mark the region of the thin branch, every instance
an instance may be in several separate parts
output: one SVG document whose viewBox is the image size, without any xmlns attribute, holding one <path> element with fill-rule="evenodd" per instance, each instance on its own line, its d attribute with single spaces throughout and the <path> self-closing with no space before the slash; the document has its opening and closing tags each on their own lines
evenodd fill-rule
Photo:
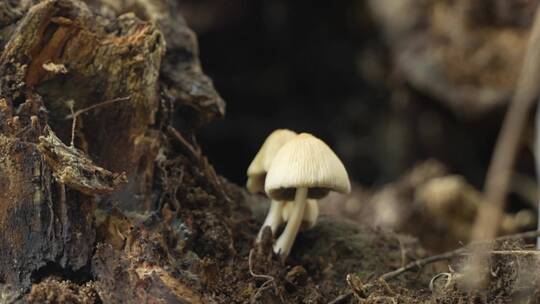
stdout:
<svg viewBox="0 0 540 304">
<path fill-rule="evenodd" d="M 538 6 L 530 34 L 527 49 L 514 95 L 509 105 L 487 174 L 484 189 L 484 199 L 479 209 L 472 233 L 472 241 L 489 240 L 496 236 L 502 217 L 514 164 L 516 158 L 523 129 L 532 105 L 538 96 L 540 85 L 540 37 L 540 6 Z M 479 287 L 487 275 L 485 271 L 486 267 L 481 267 L 487 262 L 486 255 L 492 250 L 492 246 L 489 242 L 476 248 L 464 268 L 468 270 L 465 276 L 471 280 L 468 284 L 469 288 L 474 289 Z"/>
<path fill-rule="evenodd" d="M 335 304 L 339 303 L 344 300 L 353 295 L 353 292 L 351 291 L 349 291 L 337 297 L 333 300 L 327 303 L 330 304 Z"/>
<path fill-rule="evenodd" d="M 66 116 L 65 119 L 72 119 L 71 139 L 70 143 L 70 147 L 74 147 L 75 133 L 76 126 L 77 122 L 77 117 L 82 114 L 86 112 L 100 107 L 105 106 L 121 101 L 127 100 L 132 96 L 125 96 L 127 97 L 122 97 L 109 100 L 99 103 L 93 105 L 89 107 L 78 110 L 74 112 L 74 105 L 73 100 L 68 101 L 68 106 L 70 110 L 71 114 Z"/>
<path fill-rule="evenodd" d="M 223 199 L 230 203 L 231 201 L 227 194 L 226 194 L 220 181 L 214 169 L 208 162 L 204 156 L 202 155 L 202 151 L 197 146 L 197 148 L 184 138 L 184 136 L 174 128 L 168 125 L 167 131 L 177 139 L 187 150 L 190 153 L 192 158 L 199 163 L 199 164 L 205 171 L 210 182 L 216 191 L 221 195 Z"/>
<path fill-rule="evenodd" d="M 495 255 L 540 255 L 540 251 L 536 250 L 497 250 L 495 251 L 491 251 L 490 254 Z"/>
<path fill-rule="evenodd" d="M 71 114 L 66 116 L 65 119 L 71 119 L 84 113 L 94 109 L 112 104 L 117 102 L 129 100 L 132 96 L 124 96 L 126 97 L 121 97 L 109 100 L 89 106 L 89 107 L 78 110 Z"/>
<path fill-rule="evenodd" d="M 390 272 L 384 274 L 379 277 L 379 279 L 386 280 L 396 277 L 406 272 L 416 269 L 420 269 L 429 264 L 439 261 L 452 259 L 453 258 L 462 255 L 473 247 L 480 245 L 483 245 L 490 241 L 477 241 L 451 251 L 446 252 L 441 254 L 432 256 L 422 259 L 414 261 L 402 267 Z M 510 235 L 500 237 L 495 239 L 494 241 L 501 242 L 503 241 L 514 240 L 533 238 L 540 236 L 540 229 L 535 231 L 531 231 Z M 497 253 L 497 251 L 493 251 L 491 252 Z M 504 251 L 498 251 L 502 253 Z"/>
<path fill-rule="evenodd" d="M 196 161 L 200 162 L 201 155 L 200 154 L 197 149 L 195 149 L 193 145 L 188 142 L 176 129 L 168 125 L 167 130 L 186 148 L 191 155 L 191 157 L 195 159 Z"/>
<path fill-rule="evenodd" d="M 388 272 L 380 276 L 377 280 L 381 280 L 384 281 L 395 278 L 406 272 L 421 269 L 425 266 L 439 261 L 448 260 L 466 254 L 470 249 L 472 247 L 485 244 L 489 242 L 500 242 L 524 239 L 535 238 L 540 236 L 540 230 L 526 232 L 503 236 L 497 238 L 492 241 L 476 241 L 451 251 L 421 259 L 408 263 L 408 264 L 393 271 Z M 502 250 L 500 251 L 491 251 L 492 254 L 505 255 L 529 255 L 540 254 L 540 251 L 524 250 L 517 250 L 513 251 L 509 250 Z M 334 299 L 328 304 L 336 304 L 346 299 L 355 293 L 353 291 L 349 291 Z M 374 285 L 372 284 L 365 284 L 363 288 L 368 288 Z"/>
<path fill-rule="evenodd" d="M 26 126 L 14 134 L 13 136 L 16 137 L 29 130 L 30 130 L 30 125 L 28 125 Z"/>
<path fill-rule="evenodd" d="M 515 92 L 507 112 L 497 141 L 492 160 L 487 173 L 484 188 L 484 202 L 480 207 L 473 231 L 473 240 L 486 240 L 495 237 L 502 215 L 513 169 L 524 125 L 533 102 L 537 98 L 540 87 L 540 45 L 540 5 L 537 10 L 522 68 Z"/>
<path fill-rule="evenodd" d="M 73 100 L 69 100 L 67 103 L 70 110 L 72 119 L 71 138 L 70 143 L 70 147 L 74 147 L 75 133 L 76 126 L 77 122 L 77 117 L 74 112 L 74 104 Z"/>
<path fill-rule="evenodd" d="M 460 255 L 464 252 L 466 247 L 462 247 L 455 250 L 441 254 L 432 256 L 422 259 L 411 262 L 408 264 L 393 271 L 384 274 L 379 277 L 380 280 L 386 280 L 397 277 L 402 274 L 406 272 L 411 271 L 415 269 L 421 269 L 425 266 L 429 264 L 444 260 L 448 260 Z"/>
</svg>

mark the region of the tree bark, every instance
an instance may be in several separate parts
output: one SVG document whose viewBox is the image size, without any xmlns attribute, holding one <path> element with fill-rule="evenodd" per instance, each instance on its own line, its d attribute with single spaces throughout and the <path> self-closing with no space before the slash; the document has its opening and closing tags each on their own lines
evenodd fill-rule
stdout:
<svg viewBox="0 0 540 304">
<path fill-rule="evenodd" d="M 0 192 L 0 302 L 63 303 L 239 303 L 251 302 L 326 303 L 347 288 L 345 275 L 361 266 L 366 276 L 391 270 L 405 258 L 405 251 L 417 256 L 418 246 L 412 239 L 397 240 L 395 234 L 330 220 L 320 222 L 317 227 L 300 238 L 290 259 L 303 262 L 291 269 L 272 255 L 271 246 L 258 249 L 253 262 L 249 257 L 259 227 L 246 205 L 254 199 L 218 176 L 201 151 L 193 134 L 198 127 L 224 115 L 225 104 L 200 66 L 196 38 L 181 16 L 174 0 L 82 1 L 76 0 L 47 0 L 35 3 L 29 0 L 15 4 L 7 0 L 0 4 Z M 254 272 L 271 275 L 273 288 L 266 288 Z M 404 242 L 400 252 L 394 248 Z"/>
<path fill-rule="evenodd" d="M 184 131 L 189 133 L 192 128 L 224 114 L 224 103 L 200 68 L 195 37 L 180 17 L 173 18 L 173 2 L 137 1 L 130 3 L 146 13 L 146 22 L 132 13 L 116 15 L 128 8 L 113 8 L 105 2 L 88 3 L 92 8 L 106 13 L 97 16 L 87 4 L 74 0 L 49 0 L 32 5 L 3 3 L 0 7 L 3 52 L 0 58 L 0 257 L 0 283 L 9 284 L 20 295 L 29 290 L 31 284 L 53 274 L 78 280 L 88 280 L 91 276 L 112 279 L 118 275 L 110 272 L 130 263 L 125 255 L 106 245 L 95 248 L 98 238 L 97 229 L 108 230 L 104 223 L 112 225 L 110 210 L 116 208 L 148 214 L 155 212 L 162 197 L 156 196 L 165 176 L 175 175 L 166 171 L 182 170 L 182 165 L 197 166 L 185 161 L 163 132 L 164 127 L 175 123 L 173 117 L 179 109 L 192 108 L 189 124 L 183 124 Z M 161 289 L 186 302 L 196 302 L 197 295 L 189 289 L 182 290 L 171 274 L 156 265 L 146 268 L 132 265 L 133 275 L 144 276 L 162 283 Z M 73 117 L 68 115 L 84 108 L 92 108 L 77 116 L 74 132 L 74 147 L 67 145 L 71 139 Z M 125 240 L 131 225 L 113 231 L 115 236 Z M 99 206 L 106 206 L 102 225 L 94 219 Z M 136 283 L 128 280 L 124 282 L 127 294 Z M 121 101 L 100 106 L 105 101 L 124 97 Z M 110 285 L 105 280 L 101 287 L 106 290 Z M 111 295 L 111 302 L 119 296 L 114 291 Z M 163 34 L 167 36 L 168 52 Z M 202 173 L 198 181 L 205 181 Z M 153 290 L 148 293 L 165 293 Z M 206 168 L 194 168 L 202 172 Z"/>
</svg>

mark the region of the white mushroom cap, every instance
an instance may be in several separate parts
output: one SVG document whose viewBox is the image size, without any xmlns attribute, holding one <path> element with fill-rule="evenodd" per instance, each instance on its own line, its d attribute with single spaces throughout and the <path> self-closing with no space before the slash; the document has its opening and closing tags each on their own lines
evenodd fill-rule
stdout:
<svg viewBox="0 0 540 304">
<path fill-rule="evenodd" d="M 308 199 L 304 214 L 302 221 L 301 229 L 309 229 L 314 227 L 317 221 L 319 214 L 319 208 L 317 200 L 312 199 Z M 286 202 L 283 208 L 282 213 L 282 217 L 284 222 L 288 221 L 291 213 L 294 202 Z"/>
<path fill-rule="evenodd" d="M 276 200 L 292 201 L 295 197 L 296 188 L 304 187 L 308 189 L 308 198 L 321 198 L 327 195 L 329 191 L 335 191 L 343 193 L 350 193 L 350 183 L 345 167 L 333 151 L 321 140 L 308 133 L 302 133 L 282 146 L 274 158 L 267 173 L 265 183 L 265 190 L 268 196 Z"/>
<path fill-rule="evenodd" d="M 298 135 L 295 132 L 287 129 L 277 129 L 269 135 L 252 161 L 247 170 L 248 179 L 246 185 L 249 192 L 253 193 L 264 192 L 264 185 L 266 174 L 274 157 L 282 146 Z"/>
</svg>

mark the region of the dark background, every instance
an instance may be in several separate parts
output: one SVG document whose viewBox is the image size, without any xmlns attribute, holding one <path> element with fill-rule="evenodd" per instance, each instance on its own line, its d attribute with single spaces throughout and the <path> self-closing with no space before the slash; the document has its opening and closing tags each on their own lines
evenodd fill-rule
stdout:
<svg viewBox="0 0 540 304">
<path fill-rule="evenodd" d="M 204 127 L 199 136 L 204 150 L 219 173 L 239 184 L 244 184 L 247 167 L 267 135 L 276 128 L 288 128 L 298 132 L 310 132 L 326 141 L 342 159 L 354 180 L 365 186 L 373 187 L 396 179 L 420 160 L 435 158 L 443 162 L 451 172 L 461 174 L 476 187 L 481 187 L 504 109 L 498 109 L 486 115 L 470 119 L 457 116 L 435 99 L 410 87 L 394 65 L 390 51 L 365 1 L 339 1 L 325 2 L 325 6 L 316 6 L 310 1 L 208 0 L 204 1 L 184 1 L 182 5 L 188 22 L 198 35 L 202 65 L 227 103 L 227 113 L 225 119 Z M 532 159 L 525 151 L 525 158 L 519 165 L 531 173 Z"/>
</svg>

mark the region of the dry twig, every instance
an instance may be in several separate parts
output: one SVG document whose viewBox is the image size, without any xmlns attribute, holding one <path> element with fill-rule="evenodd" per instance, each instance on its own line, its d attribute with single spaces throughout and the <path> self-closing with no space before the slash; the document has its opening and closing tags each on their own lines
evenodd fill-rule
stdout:
<svg viewBox="0 0 540 304">
<path fill-rule="evenodd" d="M 539 92 L 540 74 L 540 34 L 540 6 L 537 11 L 520 77 L 517 85 L 516 92 L 511 102 L 498 138 L 491 164 L 487 173 L 485 184 L 485 198 L 477 218 L 473 233 L 473 240 L 484 240 L 493 238 L 496 234 L 496 230 L 499 225 L 508 189 L 513 166 L 516 156 L 523 128 L 531 107 Z"/>
<path fill-rule="evenodd" d="M 105 106 L 110 105 L 117 102 L 129 100 L 132 96 L 124 96 L 126 97 L 121 97 L 112 99 L 98 103 L 88 107 L 81 109 L 78 110 L 71 114 L 66 116 L 65 119 L 72 119 L 91 110 Z"/>
<path fill-rule="evenodd" d="M 213 167 L 208 163 L 207 159 L 203 156 L 202 152 L 198 146 L 196 147 L 189 142 L 184 138 L 180 132 L 179 132 L 174 128 L 168 125 L 167 131 L 177 139 L 187 150 L 191 155 L 191 156 L 204 170 L 211 183 L 213 188 L 222 196 L 222 198 L 228 202 L 232 202 L 228 196 L 225 192 L 221 183 Z"/>
<path fill-rule="evenodd" d="M 344 300 L 353 295 L 353 292 L 351 291 L 348 292 L 343 294 L 337 297 L 333 300 L 328 303 L 329 304 L 335 304 L 339 303 Z"/>
<path fill-rule="evenodd" d="M 393 271 L 388 272 L 380 276 L 377 280 L 381 280 L 384 281 L 395 278 L 406 272 L 416 269 L 421 269 L 425 266 L 439 261 L 448 260 L 461 255 L 468 254 L 472 247 L 483 245 L 491 241 L 477 241 L 451 251 L 421 259 L 408 263 L 408 264 Z M 516 234 L 508 235 L 497 238 L 493 241 L 502 242 L 505 241 L 540 237 L 540 230 L 535 230 Z M 509 251 L 504 250 L 500 251 L 491 251 L 488 253 L 504 255 L 517 254 L 521 255 L 534 254 L 540 254 L 538 251 L 529 251 L 523 250 Z M 338 303 L 354 294 L 353 290 L 339 296 L 329 303 L 333 304 Z M 371 288 L 373 284 L 363 284 L 363 289 Z"/>
<path fill-rule="evenodd" d="M 125 96 L 127 97 L 122 97 L 109 100 L 99 103 L 93 105 L 76 111 L 74 111 L 74 105 L 72 100 L 69 101 L 71 101 L 68 105 L 70 109 L 71 113 L 71 114 L 66 116 L 65 119 L 73 119 L 72 123 L 70 147 L 74 147 L 75 129 L 76 129 L 77 119 L 78 116 L 88 111 L 101 107 L 105 106 L 121 101 L 129 100 L 131 96 Z"/>
<path fill-rule="evenodd" d="M 495 237 L 502 218 L 506 196 L 509 188 L 510 180 L 522 133 L 530 109 L 539 92 L 540 74 L 540 32 L 540 5 L 536 13 L 530 36 L 526 53 L 515 93 L 507 111 L 496 145 L 491 163 L 487 173 L 484 190 L 484 202 L 480 207 L 473 231 L 473 241 L 489 240 Z M 482 264 L 486 262 L 486 254 L 493 249 L 489 242 L 476 248 L 466 268 L 474 272 L 483 271 Z M 470 288 L 476 288 L 481 284 L 485 275 L 480 272 L 473 275 L 479 279 L 470 282 Z"/>
<path fill-rule="evenodd" d="M 477 241 L 451 251 L 446 252 L 441 254 L 432 256 L 422 259 L 414 261 L 408 264 L 393 271 L 386 273 L 379 277 L 380 280 L 387 280 L 398 276 L 408 271 L 415 269 L 420 269 L 429 264 L 439 261 L 452 259 L 453 258 L 462 255 L 472 248 L 479 245 L 485 245 L 486 243 L 492 241 Z M 504 236 L 495 239 L 494 241 L 502 242 L 503 241 L 523 239 L 530 238 L 534 238 L 540 236 L 540 230 L 526 232 Z M 508 254 L 512 252 L 516 253 L 524 251 L 492 251 L 489 253 L 500 254 Z"/>
</svg>

